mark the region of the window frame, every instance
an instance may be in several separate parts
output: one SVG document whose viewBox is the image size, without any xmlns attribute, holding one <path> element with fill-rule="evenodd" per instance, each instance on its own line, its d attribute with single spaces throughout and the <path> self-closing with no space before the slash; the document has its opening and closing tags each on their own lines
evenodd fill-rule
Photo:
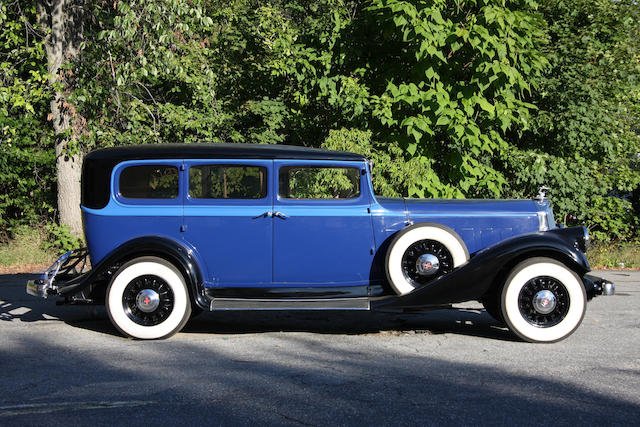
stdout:
<svg viewBox="0 0 640 427">
<path fill-rule="evenodd" d="M 161 205 L 165 206 L 174 205 L 182 205 L 184 190 L 183 191 L 184 176 L 182 170 L 183 161 L 179 159 L 152 159 L 148 160 L 132 160 L 122 162 L 115 166 L 112 173 L 112 196 L 118 204 L 129 205 Z M 127 168 L 133 166 L 167 166 L 177 168 L 178 174 L 178 195 L 174 198 L 128 198 L 121 194 L 120 189 L 120 180 L 122 172 Z"/>
<path fill-rule="evenodd" d="M 354 167 L 332 166 L 314 166 L 306 165 L 304 166 L 292 165 L 282 166 L 278 169 L 278 198 L 285 200 L 303 200 L 307 201 L 320 200 L 334 200 L 332 201 L 349 200 L 358 199 L 360 196 L 362 191 L 361 184 L 361 172 L 359 168 Z M 358 193 L 355 197 L 341 198 L 330 197 L 322 198 L 311 198 L 289 197 L 285 197 L 280 193 L 281 187 L 281 181 L 280 179 L 285 169 L 296 169 L 300 170 L 309 169 L 351 169 L 355 171 L 358 181 L 357 185 L 358 187 Z"/>
<path fill-rule="evenodd" d="M 367 188 L 365 176 L 366 170 L 361 161 L 340 161 L 318 160 L 289 160 L 284 159 L 275 161 L 273 176 L 273 183 L 275 191 L 275 201 L 280 205 L 306 205 L 325 206 L 338 205 L 342 206 L 355 205 L 368 205 L 370 201 Z M 279 180 L 280 174 L 280 170 L 289 167 L 328 168 L 353 168 L 359 171 L 359 184 L 360 192 L 358 197 L 345 199 L 325 198 L 327 199 L 304 199 L 286 198 L 280 196 L 280 184 Z"/>
<path fill-rule="evenodd" d="M 185 178 L 182 185 L 184 197 L 184 206 L 264 206 L 273 204 L 273 187 L 271 181 L 273 166 L 273 161 L 270 159 L 231 159 L 225 158 L 223 159 L 185 159 L 184 164 L 184 174 Z M 265 197 L 258 199 L 235 199 L 213 198 L 199 198 L 191 197 L 189 193 L 190 179 L 190 168 L 196 166 L 218 166 L 241 166 L 260 167 L 265 169 L 266 176 L 264 181 L 266 186 L 266 192 Z"/>
<path fill-rule="evenodd" d="M 262 165 L 242 164 L 218 163 L 210 163 L 212 162 L 204 164 L 191 164 L 186 167 L 186 175 L 188 176 L 187 189 L 186 193 L 189 198 L 193 200 L 213 200 L 217 201 L 224 200 L 265 200 L 268 196 L 268 168 Z M 257 168 L 263 172 L 263 186 L 260 193 L 265 195 L 261 197 L 243 198 L 206 197 L 193 197 L 191 194 L 191 172 L 192 168 L 198 168 L 200 167 L 206 167 L 239 168 L 245 167 L 246 168 Z"/>
</svg>

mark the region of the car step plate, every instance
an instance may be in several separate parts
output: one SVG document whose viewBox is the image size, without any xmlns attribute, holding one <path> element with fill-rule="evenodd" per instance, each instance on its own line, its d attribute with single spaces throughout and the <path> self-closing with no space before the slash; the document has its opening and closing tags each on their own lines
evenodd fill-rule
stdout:
<svg viewBox="0 0 640 427">
<path fill-rule="evenodd" d="M 219 310 L 370 310 L 370 305 L 369 298 L 345 298 L 323 299 L 249 299 L 227 298 L 215 298 L 211 303 L 210 311 Z"/>
</svg>

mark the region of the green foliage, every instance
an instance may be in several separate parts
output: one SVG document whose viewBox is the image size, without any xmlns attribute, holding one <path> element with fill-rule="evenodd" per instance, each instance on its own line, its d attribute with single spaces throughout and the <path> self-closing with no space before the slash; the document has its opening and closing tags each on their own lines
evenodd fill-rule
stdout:
<svg viewBox="0 0 640 427">
<path fill-rule="evenodd" d="M 588 259 L 592 268 L 610 268 L 614 269 L 623 268 L 640 268 L 640 242 L 637 240 L 630 240 L 632 241 L 612 243 L 609 242 L 596 244 L 588 251 Z"/>
<path fill-rule="evenodd" d="M 597 239 L 630 238 L 636 234 L 638 215 L 622 197 L 635 190 L 635 200 L 640 200 L 640 174 L 638 164 L 640 117 L 640 23 L 637 2 L 600 0 L 464 0 L 389 0 L 353 1 L 178 0 L 116 1 L 97 0 L 86 4 L 85 39 L 78 57 L 63 67 L 70 91 L 67 98 L 86 129 L 77 147 L 84 152 L 98 146 L 160 142 L 242 142 L 266 144 L 289 144 L 358 152 L 372 159 L 375 191 L 383 196 L 452 197 L 532 197 L 541 185 L 547 186 L 559 221 L 568 225 L 587 224 Z M 44 43 L 45 32 L 38 27 L 36 9 L 27 1 L 0 4 L 0 231 L 17 224 L 43 223 L 55 217 L 55 163 L 53 130 L 47 119 L 51 100 Z M 306 178 L 303 194 L 328 195 L 347 191 L 348 177 L 337 177 L 330 192 L 315 187 L 329 179 L 321 173 Z M 248 192 L 255 183 L 256 175 L 231 173 L 226 190 Z M 202 194 L 225 194 L 218 178 L 200 184 Z M 58 229 L 52 238 L 60 249 L 72 245 Z"/>
<path fill-rule="evenodd" d="M 66 225 L 61 225 L 54 223 L 50 223 L 45 226 L 45 231 L 47 236 L 46 240 L 42 243 L 43 248 L 47 250 L 49 254 L 59 255 L 83 246 L 82 240 L 72 235 L 69 229 Z"/>
<path fill-rule="evenodd" d="M 538 18 L 528 10 L 535 7 L 534 1 L 496 1 L 492 0 L 462 1 L 436 0 L 411 3 L 393 0 L 375 0 L 370 10 L 377 12 L 377 20 L 381 23 L 383 38 L 379 42 L 395 47 L 391 56 L 385 60 L 393 64 L 380 71 L 387 73 L 389 82 L 385 90 L 376 100 L 375 116 L 392 129 L 401 128 L 409 138 L 401 140 L 401 146 L 409 156 L 421 158 L 424 165 L 436 177 L 420 183 L 410 194 L 440 197 L 485 196 L 500 196 L 506 180 L 493 164 L 500 153 L 506 151 L 508 144 L 503 137 L 505 132 L 515 127 L 526 129 L 533 105 L 525 101 L 532 89 L 531 84 L 548 63 L 538 50 L 544 35 Z"/>
<path fill-rule="evenodd" d="M 322 148 L 333 150 L 354 152 L 363 155 L 372 161 L 372 176 L 374 189 L 377 194 L 387 197 L 399 197 L 408 193 L 420 191 L 420 184 L 431 179 L 437 179 L 429 170 L 424 163 L 424 159 L 419 157 L 405 158 L 402 149 L 394 144 L 376 142 L 372 140 L 372 132 L 355 129 L 344 129 L 332 130 L 322 145 Z M 431 185 L 439 185 L 437 181 Z"/>
<path fill-rule="evenodd" d="M 630 203 L 620 198 L 640 185 L 640 170 L 635 159 L 640 149 L 640 35 L 640 9 L 635 1 L 581 0 L 577 1 L 544 1 L 540 10 L 547 22 L 550 42 L 543 50 L 551 65 L 539 84 L 540 89 L 530 100 L 540 108 L 532 117 L 531 125 L 517 142 L 517 149 L 505 153 L 503 170 L 510 183 L 507 194 L 518 197 L 528 197 L 536 193 L 538 185 L 547 185 L 558 219 L 566 225 L 588 225 L 597 239 L 626 238 L 634 232 L 638 213 L 633 214 Z"/>
<path fill-rule="evenodd" d="M 16 225 L 37 222 L 51 215 L 54 204 L 55 157 L 51 140 L 53 131 L 46 121 L 49 106 L 50 92 L 47 86 L 47 69 L 43 41 L 38 37 L 40 28 L 31 26 L 28 21 L 35 21 L 35 6 L 29 6 L 19 10 L 15 2 L 11 5 L 0 3 L 0 231 Z"/>
</svg>

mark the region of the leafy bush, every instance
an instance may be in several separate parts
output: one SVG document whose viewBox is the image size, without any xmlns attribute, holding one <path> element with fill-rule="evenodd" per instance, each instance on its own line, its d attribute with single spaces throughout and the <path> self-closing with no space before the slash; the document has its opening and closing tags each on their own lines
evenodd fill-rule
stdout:
<svg viewBox="0 0 640 427">
<path fill-rule="evenodd" d="M 372 159 L 375 191 L 386 196 L 449 197 L 532 197 L 542 185 L 547 186 L 559 220 L 567 225 L 587 224 L 597 239 L 627 239 L 637 235 L 640 193 L 640 135 L 640 8 L 635 0 L 543 0 L 429 0 L 410 2 L 396 0 L 346 1 L 177 0 L 111 1 L 88 2 L 82 51 L 64 70 L 70 90 L 67 98 L 84 127 L 77 149 L 85 151 L 93 147 L 156 142 L 241 142 L 301 145 L 359 152 Z M 39 28 L 35 6 L 23 2 L 0 3 L 0 219 L 0 232 L 19 225 L 56 221 L 54 135 L 48 117 L 52 91 L 47 82 L 46 33 Z M 58 229 L 52 231 L 57 247 L 68 248 L 75 245 Z M 635 213 L 625 200 L 634 190 Z"/>
<path fill-rule="evenodd" d="M 45 249 L 58 255 L 65 253 L 74 249 L 77 249 L 83 246 L 83 240 L 72 235 L 69 229 L 66 225 L 59 225 L 55 223 L 50 223 L 45 226 L 45 230 L 47 234 L 47 238 L 42 245 Z"/>
<path fill-rule="evenodd" d="M 539 90 L 534 92 L 531 101 L 540 108 L 533 114 L 529 129 L 511 136 L 518 147 L 503 153 L 503 171 L 509 182 L 507 194 L 519 197 L 529 197 L 535 194 L 538 186 L 547 185 L 558 219 L 566 225 L 588 225 L 597 240 L 625 239 L 638 232 L 635 226 L 638 220 L 624 196 L 640 185 L 640 169 L 635 159 L 640 151 L 640 78 L 640 9 L 636 1 L 580 0 L 576 1 L 543 1 L 540 10 L 548 25 L 547 31 L 550 42 L 543 50 L 551 65 L 539 82 Z"/>
<path fill-rule="evenodd" d="M 21 224 L 37 223 L 52 216 L 55 204 L 55 156 L 52 143 L 53 131 L 47 119 L 51 93 L 47 84 L 48 75 L 45 50 L 42 39 L 34 36 L 34 26 L 37 31 L 35 5 L 29 5 L 20 9 L 17 1 L 9 4 L 3 2 L 0 6 L 0 87 L 0 232 Z"/>
</svg>

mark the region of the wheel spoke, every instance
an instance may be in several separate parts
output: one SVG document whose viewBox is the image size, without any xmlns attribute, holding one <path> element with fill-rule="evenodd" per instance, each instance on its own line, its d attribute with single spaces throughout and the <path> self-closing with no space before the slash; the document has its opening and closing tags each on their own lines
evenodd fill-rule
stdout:
<svg viewBox="0 0 640 427">
<path fill-rule="evenodd" d="M 441 243 L 434 240 L 427 239 L 418 241 L 409 246 L 405 252 L 402 259 L 402 269 L 406 278 L 416 286 L 425 284 L 453 270 L 453 257 L 447 248 Z M 430 258 L 420 258 L 430 255 L 436 258 L 439 266 L 433 274 L 427 274 L 421 273 L 416 265 L 424 259 L 432 259 Z"/>
<path fill-rule="evenodd" d="M 569 310 L 570 302 L 568 291 L 562 283 L 554 278 L 546 276 L 540 276 L 529 280 L 521 289 L 518 298 L 518 303 L 521 314 L 532 325 L 544 328 L 554 326 L 561 322 L 564 318 Z M 542 306 L 535 307 L 538 302 L 534 303 L 537 297 L 543 299 L 545 304 L 549 304 L 549 312 Z"/>
<path fill-rule="evenodd" d="M 136 323 L 145 326 L 154 326 L 161 323 L 169 316 L 173 309 L 174 303 L 174 298 L 171 289 L 163 279 L 157 276 L 151 275 L 147 275 L 138 277 L 129 283 L 124 290 L 122 300 L 124 310 L 128 317 Z M 147 295 L 153 295 L 153 298 L 157 300 L 157 305 L 154 310 L 153 306 L 149 307 L 150 311 L 144 306 L 145 312 L 138 305 L 138 296 L 144 297 Z"/>
</svg>

